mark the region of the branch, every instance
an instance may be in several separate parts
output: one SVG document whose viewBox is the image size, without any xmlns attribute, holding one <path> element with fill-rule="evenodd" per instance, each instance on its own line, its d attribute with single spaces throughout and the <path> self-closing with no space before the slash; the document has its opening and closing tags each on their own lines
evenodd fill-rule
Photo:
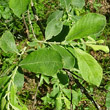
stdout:
<svg viewBox="0 0 110 110">
<path fill-rule="evenodd" d="M 30 13 L 28 9 L 27 14 L 28 12 L 28 20 L 31 27 L 32 33 L 35 39 L 36 39 L 36 36 L 34 32 L 33 25 L 32 27 L 32 22 L 30 18 Z"/>
<path fill-rule="evenodd" d="M 78 78 L 82 79 L 82 80 L 84 79 L 74 73 L 68 69 L 63 68 L 64 71 L 68 71 Z"/>
<path fill-rule="evenodd" d="M 80 88 L 81 92 L 85 94 L 88 99 L 93 103 L 97 110 L 100 110 L 100 106 L 96 103 L 92 97 L 88 92 L 79 81 L 77 78 L 73 77 L 75 82 L 78 86 Z M 68 73 L 74 74 L 73 73 L 73 72 L 67 69 L 62 69 L 65 71 Z"/>
<path fill-rule="evenodd" d="M 67 71 L 69 78 L 69 82 L 70 88 L 68 89 L 71 89 L 71 99 L 70 110 L 73 110 L 73 106 L 72 99 L 73 96 L 72 91 L 73 79 L 72 74 L 71 74 L 68 72 Z"/>
<path fill-rule="evenodd" d="M 29 31 L 25 18 L 23 13 L 22 15 L 23 21 L 25 26 L 28 39 L 29 39 Z"/>
<path fill-rule="evenodd" d="M 33 110 L 35 105 L 36 105 L 37 101 L 36 97 L 37 97 L 39 86 L 40 88 L 40 80 L 38 82 L 36 91 L 34 97 Z M 39 80 L 40 78 L 41 80 L 41 75 L 40 73 Z"/>
<path fill-rule="evenodd" d="M 31 5 L 32 11 L 36 20 L 37 23 L 45 39 L 45 32 L 43 27 L 40 21 L 39 20 L 38 16 L 37 15 L 35 7 L 32 0 L 31 1 Z"/>
</svg>

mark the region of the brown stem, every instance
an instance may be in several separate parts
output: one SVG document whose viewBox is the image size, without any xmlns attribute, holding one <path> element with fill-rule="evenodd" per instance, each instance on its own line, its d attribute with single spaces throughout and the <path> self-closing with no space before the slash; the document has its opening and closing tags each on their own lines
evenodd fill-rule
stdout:
<svg viewBox="0 0 110 110">
<path fill-rule="evenodd" d="M 37 15 L 35 7 L 32 0 L 31 1 L 31 5 L 32 11 L 36 20 L 37 23 L 45 39 L 45 32 L 43 27 L 40 21 L 39 20 L 38 16 Z"/>
<path fill-rule="evenodd" d="M 33 110 L 35 105 L 36 105 L 37 101 L 36 96 L 37 98 L 38 91 L 40 84 L 40 80 L 37 85 L 37 87 L 34 97 Z M 41 75 L 40 73 L 39 79 L 41 79 Z"/>
<path fill-rule="evenodd" d="M 78 79 L 73 76 L 75 82 L 78 86 L 80 88 L 81 92 L 85 94 L 88 99 L 93 103 L 97 110 L 100 110 L 100 106 L 99 106 L 88 92 L 79 81 Z M 68 73 L 68 72 L 72 74 L 73 74 L 73 72 L 67 69 L 62 69 L 65 71 Z"/>
<path fill-rule="evenodd" d="M 73 105 L 72 100 L 73 96 L 72 91 L 73 79 L 72 74 L 71 74 L 68 72 L 67 71 L 69 78 L 69 83 L 71 91 L 71 99 L 70 110 L 73 110 Z"/>
<path fill-rule="evenodd" d="M 28 39 L 29 39 L 29 31 L 25 18 L 24 14 L 22 14 L 23 21 L 25 26 Z"/>
<path fill-rule="evenodd" d="M 31 27 L 32 33 L 35 39 L 36 39 L 36 36 L 34 32 L 33 25 L 32 27 L 32 22 L 30 18 L 30 13 L 28 9 L 27 14 L 28 12 L 28 20 Z"/>
</svg>

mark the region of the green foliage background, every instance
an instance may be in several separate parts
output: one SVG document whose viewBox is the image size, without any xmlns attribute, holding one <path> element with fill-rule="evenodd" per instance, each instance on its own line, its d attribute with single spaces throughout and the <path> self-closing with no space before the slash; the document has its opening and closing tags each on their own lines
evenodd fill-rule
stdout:
<svg viewBox="0 0 110 110">
<path fill-rule="evenodd" d="M 88 109 L 90 110 L 101 109 L 105 110 L 110 108 L 110 80 L 109 82 L 110 74 L 110 64 L 109 45 L 110 41 L 109 36 L 109 28 L 110 20 L 106 16 L 99 13 L 100 7 L 101 5 L 96 0 L 93 5 L 95 12 L 91 12 L 90 4 L 83 0 L 42 0 L 1 0 L 0 3 L 0 109 L 3 110 L 53 110 L 53 109 L 60 110 L 77 110 Z"/>
</svg>

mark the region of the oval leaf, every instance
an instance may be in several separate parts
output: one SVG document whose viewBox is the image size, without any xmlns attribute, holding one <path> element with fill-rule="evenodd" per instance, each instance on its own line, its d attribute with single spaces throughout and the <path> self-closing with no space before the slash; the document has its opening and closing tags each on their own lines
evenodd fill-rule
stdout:
<svg viewBox="0 0 110 110">
<path fill-rule="evenodd" d="M 16 86 L 12 85 L 11 87 L 10 94 L 10 101 L 12 105 L 16 105 L 18 103 L 17 100 L 17 95 L 16 97 L 17 90 Z"/>
<path fill-rule="evenodd" d="M 39 73 L 49 76 L 52 76 L 57 73 L 60 68 L 61 70 L 63 66 L 62 61 L 62 59 L 59 53 L 58 54 L 55 50 L 51 49 L 43 48 L 44 49 L 40 49 L 34 52 L 33 52 L 29 55 L 22 61 L 21 60 L 20 66 L 32 72 Z"/>
<path fill-rule="evenodd" d="M 59 73 L 58 72 L 57 76 L 61 84 L 64 85 L 68 84 L 69 80 L 69 79 L 67 74 Z"/>
<path fill-rule="evenodd" d="M 55 19 L 58 20 L 62 17 L 63 13 L 63 11 L 57 10 L 51 14 L 48 18 L 47 21 L 47 25 L 51 20 Z"/>
<path fill-rule="evenodd" d="M 68 11 L 70 7 L 71 0 L 60 0 L 61 6 L 67 9 Z"/>
<path fill-rule="evenodd" d="M 8 76 L 2 76 L 4 77 L 0 77 L 0 89 L 5 85 L 7 84 L 10 77 Z"/>
<path fill-rule="evenodd" d="M 85 4 L 85 0 L 72 0 L 71 3 L 74 7 L 83 8 L 83 7 Z"/>
<path fill-rule="evenodd" d="M 61 95 L 60 91 L 56 99 L 56 110 L 62 110 L 62 106 L 63 104 L 62 99 L 62 95 L 61 97 L 62 93 Z"/>
<path fill-rule="evenodd" d="M 53 90 L 50 94 L 51 97 L 55 97 L 59 92 L 59 85 L 58 84 L 54 84 L 53 86 Z"/>
<path fill-rule="evenodd" d="M 10 8 L 11 8 L 16 16 L 20 17 L 21 15 L 22 14 L 26 11 L 28 6 L 30 2 L 30 0 L 10 0 L 9 3 Z"/>
<path fill-rule="evenodd" d="M 10 31 L 6 31 L 2 36 L 0 40 L 0 49 L 1 47 L 3 51 L 7 53 L 8 52 L 12 52 L 13 53 L 14 52 L 18 54 L 19 54 L 17 49 L 15 43 L 14 37 Z"/>
<path fill-rule="evenodd" d="M 14 78 L 14 83 L 19 91 L 20 90 L 21 90 L 23 86 L 24 82 L 24 74 L 21 73 L 23 73 L 21 69 L 19 68 L 17 71 L 17 72 Z"/>
<path fill-rule="evenodd" d="M 66 40 L 69 40 L 67 41 L 72 40 L 82 38 L 92 35 L 96 34 L 102 31 L 104 28 L 106 24 L 106 20 L 105 16 L 98 14 L 92 13 L 90 13 L 86 15 L 81 18 L 71 29 L 66 38 Z"/>
<path fill-rule="evenodd" d="M 101 67 L 93 57 L 87 53 L 77 48 L 73 49 L 75 50 L 75 54 L 77 58 L 78 62 L 79 69 L 82 76 L 84 80 L 85 80 L 90 83 L 95 84 L 93 85 L 99 86 L 101 82 L 102 78 L 102 68 Z"/>
<path fill-rule="evenodd" d="M 54 19 L 50 21 L 47 25 L 45 33 L 46 39 L 47 40 L 51 39 L 52 37 L 58 35 L 61 31 L 63 27 L 63 23 L 61 21 Z"/>
<path fill-rule="evenodd" d="M 61 56 L 63 60 L 64 65 L 62 66 L 65 68 L 70 69 L 74 67 L 75 61 L 75 60 L 72 54 L 67 51 L 66 49 L 61 46 L 57 45 L 52 45 L 52 46 Z"/>
<path fill-rule="evenodd" d="M 6 106 L 7 102 L 5 98 L 3 97 L 1 100 L 1 110 L 6 110 Z"/>
</svg>

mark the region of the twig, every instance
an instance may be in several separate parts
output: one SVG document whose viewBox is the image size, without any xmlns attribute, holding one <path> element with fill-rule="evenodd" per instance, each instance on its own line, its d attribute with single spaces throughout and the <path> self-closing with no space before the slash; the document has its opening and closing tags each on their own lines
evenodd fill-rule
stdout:
<svg viewBox="0 0 110 110">
<path fill-rule="evenodd" d="M 88 99 L 93 103 L 97 110 L 100 110 L 100 106 L 96 103 L 92 97 L 88 92 L 79 81 L 78 79 L 73 76 L 75 82 L 78 86 L 80 88 L 81 92 L 85 94 Z M 73 72 L 69 70 L 65 69 L 62 70 L 67 71 L 65 72 L 69 73 L 73 74 Z"/>
<path fill-rule="evenodd" d="M 45 39 L 45 32 L 41 23 L 39 20 L 38 16 L 37 15 L 35 7 L 32 0 L 31 1 L 31 5 L 32 11 L 36 20 L 37 23 L 40 28 L 41 31 Z"/>
<path fill-rule="evenodd" d="M 83 81 L 83 78 L 82 78 L 71 71 L 73 75 L 77 77 L 78 78 L 82 79 Z M 69 71 L 71 70 L 67 69 L 63 68 L 64 71 Z"/>
<path fill-rule="evenodd" d="M 30 13 L 28 9 L 27 14 L 28 12 L 28 17 L 29 23 L 31 27 L 32 32 L 35 39 L 36 39 L 36 34 L 35 36 L 34 30 L 32 24 L 30 17 Z"/>
<path fill-rule="evenodd" d="M 36 97 L 38 93 L 38 91 L 40 84 L 40 80 L 37 85 L 37 87 L 34 97 L 33 109 L 34 109 L 34 105 L 35 106 L 37 101 Z M 40 73 L 39 80 L 41 78 L 41 74 Z"/>
<path fill-rule="evenodd" d="M 26 28 L 26 31 L 28 39 L 29 39 L 29 31 L 25 18 L 23 13 L 22 15 L 23 21 Z"/>
<path fill-rule="evenodd" d="M 69 81 L 70 79 L 69 83 L 71 91 L 71 99 L 70 110 L 73 110 L 73 105 L 72 100 L 73 96 L 72 91 L 73 79 L 72 74 L 71 74 L 68 72 L 67 72 L 69 77 Z"/>
<path fill-rule="evenodd" d="M 71 43 L 73 45 L 85 44 L 83 43 L 88 44 L 86 42 L 82 43 L 77 42 L 79 43 L 76 42 L 70 42 L 66 41 L 60 42 L 51 42 L 44 40 L 40 41 L 42 40 L 36 40 L 37 43 L 42 43 L 43 45 L 43 43 L 47 44 L 51 44 L 64 45 L 70 45 L 71 47 Z"/>
</svg>

